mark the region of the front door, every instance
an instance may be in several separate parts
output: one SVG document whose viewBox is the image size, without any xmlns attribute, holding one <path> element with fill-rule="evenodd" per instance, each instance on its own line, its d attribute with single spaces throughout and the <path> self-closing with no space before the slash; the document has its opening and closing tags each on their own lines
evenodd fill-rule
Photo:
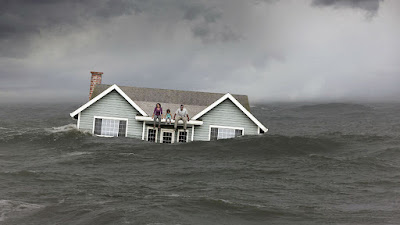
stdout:
<svg viewBox="0 0 400 225">
<path fill-rule="evenodd" d="M 175 131 L 171 129 L 161 129 L 161 134 L 160 139 L 161 141 L 159 142 L 164 143 L 174 143 Z"/>
</svg>

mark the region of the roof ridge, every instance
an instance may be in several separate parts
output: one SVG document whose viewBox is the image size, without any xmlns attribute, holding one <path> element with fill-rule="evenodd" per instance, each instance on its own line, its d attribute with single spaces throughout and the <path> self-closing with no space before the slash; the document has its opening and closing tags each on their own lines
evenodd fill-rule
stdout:
<svg viewBox="0 0 400 225">
<path fill-rule="evenodd" d="M 134 101 L 153 102 L 162 102 L 167 103 L 191 105 L 204 106 L 208 106 L 226 94 L 227 93 L 217 93 L 209 92 L 191 91 L 183 90 L 167 89 L 144 87 L 125 86 L 121 86 L 115 85 L 118 87 L 130 98 Z M 246 109 L 250 111 L 249 99 L 247 95 L 240 95 L 232 94 Z M 114 85 L 103 84 L 99 84 L 95 86 L 92 97 L 93 98 L 98 95 L 105 90 Z"/>
<path fill-rule="evenodd" d="M 124 87 L 129 88 L 133 88 L 150 89 L 156 90 L 173 91 L 188 92 L 192 92 L 208 94 L 216 94 L 225 95 L 227 93 L 216 92 L 211 92 L 199 91 L 181 90 L 175 89 L 157 88 L 145 87 L 131 86 L 127 86 L 119 85 L 117 84 L 118 87 L 122 88 Z M 229 93 L 235 96 L 248 96 L 244 94 L 233 94 L 229 92 L 226 92 Z M 95 86 L 99 85 L 112 86 L 112 84 L 98 84 Z"/>
</svg>

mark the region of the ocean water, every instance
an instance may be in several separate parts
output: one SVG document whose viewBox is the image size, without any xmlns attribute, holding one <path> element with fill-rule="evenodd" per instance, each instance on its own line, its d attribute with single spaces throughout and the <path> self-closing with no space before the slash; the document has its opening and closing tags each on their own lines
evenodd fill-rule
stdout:
<svg viewBox="0 0 400 225">
<path fill-rule="evenodd" d="M 347 104 L 343 103 L 309 104 L 266 104 L 252 107 L 253 114 L 270 129 L 267 134 L 213 142 L 199 142 L 169 145 L 155 144 L 127 138 L 98 138 L 78 131 L 69 115 L 80 104 L 0 104 L 0 224 L 96 224 L 308 224 L 400 224 L 400 104 Z"/>
</svg>

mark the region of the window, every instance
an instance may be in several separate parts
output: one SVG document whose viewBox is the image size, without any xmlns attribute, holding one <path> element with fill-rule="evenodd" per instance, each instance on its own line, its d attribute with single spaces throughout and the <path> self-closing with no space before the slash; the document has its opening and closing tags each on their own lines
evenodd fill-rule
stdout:
<svg viewBox="0 0 400 225">
<path fill-rule="evenodd" d="M 119 119 L 99 118 L 95 118 L 94 125 L 94 129 L 93 133 L 96 135 L 106 136 L 113 137 L 124 137 L 126 136 L 127 124 L 127 120 L 123 119 Z"/>
<path fill-rule="evenodd" d="M 188 136 L 188 132 L 183 130 L 178 130 L 178 140 L 176 141 L 181 142 L 187 142 Z"/>
<path fill-rule="evenodd" d="M 237 129 L 235 131 L 235 137 L 238 137 L 243 135 L 243 130 Z"/>
<path fill-rule="evenodd" d="M 218 134 L 217 139 L 226 139 L 235 137 L 235 129 L 223 128 L 218 128 Z"/>
<path fill-rule="evenodd" d="M 157 130 L 155 129 L 148 129 L 148 133 L 147 140 L 150 142 L 156 142 L 157 132 Z"/>
<path fill-rule="evenodd" d="M 101 135 L 108 136 L 118 136 L 119 128 L 119 121 L 117 120 L 106 119 L 102 119 L 101 131 Z"/>
<path fill-rule="evenodd" d="M 212 126 L 210 129 L 210 140 L 214 140 L 225 139 L 233 138 L 241 136 L 243 136 L 244 129 L 242 128 L 221 127 L 220 127 Z"/>
<path fill-rule="evenodd" d="M 126 135 L 126 131 L 127 125 L 126 127 L 127 122 L 126 124 L 127 121 L 121 120 L 119 123 L 119 131 L 118 136 L 121 137 L 125 137 Z"/>
<path fill-rule="evenodd" d="M 163 138 L 162 143 L 172 143 L 172 133 L 170 132 L 163 132 Z"/>
<path fill-rule="evenodd" d="M 174 143 L 175 131 L 176 130 L 168 129 L 161 129 L 161 133 L 160 142 L 163 143 Z"/>
<path fill-rule="evenodd" d="M 217 140 L 218 138 L 218 128 L 212 127 L 211 126 L 211 131 L 210 140 Z"/>
<path fill-rule="evenodd" d="M 94 134 L 99 135 L 101 135 L 101 131 L 102 119 L 98 118 L 95 118 L 95 125 Z"/>
</svg>

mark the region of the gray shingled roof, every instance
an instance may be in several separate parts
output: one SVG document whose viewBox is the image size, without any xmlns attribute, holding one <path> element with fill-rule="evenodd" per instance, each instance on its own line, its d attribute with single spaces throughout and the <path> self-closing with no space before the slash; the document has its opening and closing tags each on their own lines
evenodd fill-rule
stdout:
<svg viewBox="0 0 400 225">
<path fill-rule="evenodd" d="M 223 93 L 214 93 L 204 92 L 188 91 L 164 89 L 148 88 L 137 87 L 119 86 L 125 94 L 129 96 L 133 101 L 149 115 L 152 115 L 155 105 L 158 101 L 161 104 L 164 111 L 169 108 L 172 114 L 179 108 L 180 104 L 184 104 L 188 111 L 190 116 L 193 116 L 197 114 L 213 103 L 224 95 Z M 248 96 L 244 95 L 233 95 L 249 112 L 250 108 Z M 99 84 L 96 85 L 92 95 L 92 99 L 93 98 L 101 93 L 112 85 Z"/>
</svg>

